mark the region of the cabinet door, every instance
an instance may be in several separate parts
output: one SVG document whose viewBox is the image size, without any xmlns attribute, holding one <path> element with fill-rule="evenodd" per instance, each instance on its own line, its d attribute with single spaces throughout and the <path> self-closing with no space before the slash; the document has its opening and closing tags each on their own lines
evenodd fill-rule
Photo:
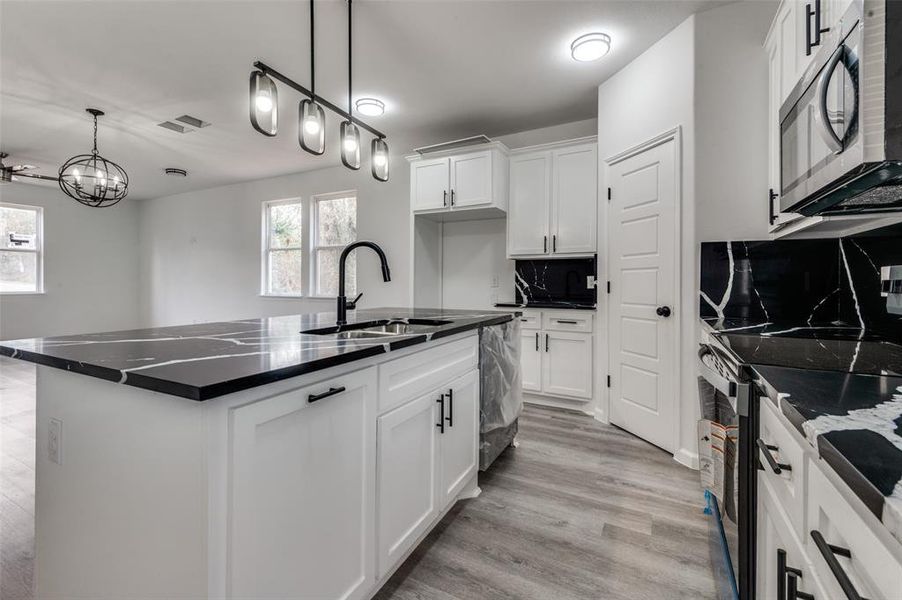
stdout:
<svg viewBox="0 0 902 600">
<path fill-rule="evenodd" d="M 491 204 L 493 200 L 492 195 L 492 151 L 483 151 L 459 156 L 451 157 L 451 189 L 452 193 L 451 202 L 452 209 Z"/>
<path fill-rule="evenodd" d="M 784 0 L 779 7 L 775 19 L 772 35 L 777 47 L 780 76 L 779 81 L 778 106 L 783 102 L 797 81 L 800 68 L 800 59 L 805 53 L 804 7 L 799 0 Z M 802 18 L 797 18 L 801 12 Z"/>
<path fill-rule="evenodd" d="M 781 90 L 780 51 L 776 39 L 769 39 L 766 49 L 768 57 L 769 80 L 768 109 L 768 191 L 776 194 L 780 194 L 780 131 L 778 122 L 781 99 Z M 770 227 L 775 228 L 775 216 L 780 212 L 779 195 L 773 198 L 769 196 L 765 199 L 769 204 L 767 211 Z"/>
<path fill-rule="evenodd" d="M 408 403 L 380 417 L 377 424 L 378 456 L 377 507 L 378 577 L 382 577 L 410 548 L 425 531 L 437 513 L 436 443 L 439 391 Z"/>
<path fill-rule="evenodd" d="M 478 369 L 473 371 L 451 382 L 446 389 L 439 390 L 445 397 L 444 417 L 445 423 L 444 433 L 439 434 L 440 485 L 439 492 L 439 510 L 444 509 L 460 492 L 478 466 L 479 420 L 479 394 Z"/>
<path fill-rule="evenodd" d="M 553 151 L 552 236 L 551 247 L 553 254 L 590 254 L 596 252 L 597 166 L 596 144 L 589 144 Z"/>
<path fill-rule="evenodd" d="M 560 332 L 545 332 L 542 363 L 542 391 L 547 394 L 589 399 L 592 397 L 592 336 L 587 334 Z"/>
<path fill-rule="evenodd" d="M 542 377 L 541 362 L 542 353 L 540 349 L 544 334 L 535 330 L 523 330 L 521 334 L 521 350 L 520 361 L 521 367 L 522 389 L 529 391 L 541 391 L 541 381 Z"/>
<path fill-rule="evenodd" d="M 416 211 L 441 209 L 449 205 L 449 168 L 450 163 L 448 158 L 438 158 L 438 159 L 418 161 L 411 164 L 411 179 L 412 209 Z"/>
<path fill-rule="evenodd" d="M 229 568 L 231 597 L 258 598 L 306 598 L 351 600 L 364 597 L 375 583 L 375 431 L 376 371 L 374 367 L 230 410 L 230 451 Z M 309 396 L 340 388 L 344 390 L 311 403 Z"/>
<path fill-rule="evenodd" d="M 551 188 L 551 154 L 546 152 L 514 156 L 510 162 L 510 195 L 508 211 L 508 252 L 510 256 L 533 255 L 547 254 L 550 249 L 548 244 Z"/>
</svg>

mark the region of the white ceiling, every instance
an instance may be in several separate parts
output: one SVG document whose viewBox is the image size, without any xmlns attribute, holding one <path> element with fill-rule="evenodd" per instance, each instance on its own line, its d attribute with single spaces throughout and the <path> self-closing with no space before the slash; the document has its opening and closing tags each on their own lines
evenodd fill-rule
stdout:
<svg viewBox="0 0 902 600">
<path fill-rule="evenodd" d="M 32 162 L 51 175 L 67 157 L 91 150 L 91 123 L 84 107 L 102 108 L 99 145 L 102 154 L 126 167 L 131 179 L 130 198 L 148 198 L 217 185 L 337 165 L 337 117 L 329 115 L 326 156 L 305 155 L 297 146 L 295 117 L 298 94 L 281 85 L 279 101 L 281 129 L 276 139 L 254 133 L 248 119 L 248 77 L 257 58 L 306 85 L 309 81 L 308 5 L 306 1 L 233 0 L 41 1 L 1 0 L 0 5 L 0 148 L 11 155 L 8 163 Z M 726 2 L 711 0 L 616 1 L 524 0 L 357 0 L 354 4 L 354 97 L 373 95 L 387 102 L 386 114 L 369 121 L 387 134 L 392 153 L 401 155 L 418 146 L 481 133 L 494 136 L 594 117 L 597 86 L 691 14 Z M 322 0 L 317 3 L 317 92 L 334 102 L 346 103 L 346 4 L 340 0 Z M 597 63 L 577 63 L 569 57 L 568 43 L 579 34 L 599 30 L 613 37 L 612 53 Z M 213 123 L 209 128 L 181 135 L 155 125 L 187 113 Z M 187 180 L 162 176 L 163 167 L 187 168 Z"/>
</svg>

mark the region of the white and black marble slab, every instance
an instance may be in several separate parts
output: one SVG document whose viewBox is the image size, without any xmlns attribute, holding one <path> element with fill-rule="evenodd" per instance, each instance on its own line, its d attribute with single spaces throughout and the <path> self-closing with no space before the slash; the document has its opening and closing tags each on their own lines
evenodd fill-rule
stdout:
<svg viewBox="0 0 902 600">
<path fill-rule="evenodd" d="M 334 336 L 307 334 L 301 332 L 335 325 L 335 313 L 318 313 L 67 336 L 0 341 L 0 354 L 10 357 L 124 384 L 200 401 L 347 363 L 466 331 L 510 321 L 519 311 L 476 311 L 396 308 L 349 311 L 348 320 L 352 323 L 401 319 L 433 319 L 451 321 L 425 333 L 403 334 L 370 339 L 338 339 Z"/>
<path fill-rule="evenodd" d="M 594 309 L 597 302 L 597 290 L 594 285 L 590 287 L 586 284 L 589 278 L 596 279 L 596 258 L 584 258 L 525 259 L 515 260 L 515 306 L 526 306 L 540 308 L 583 308 Z"/>
<path fill-rule="evenodd" d="M 578 303 L 564 302 L 552 302 L 547 302 L 515 303 L 496 303 L 494 307 L 501 308 L 535 308 L 579 310 L 589 310 L 593 311 L 597 308 L 594 304 L 590 305 Z"/>
<path fill-rule="evenodd" d="M 761 378 L 761 385 L 769 397 L 850 488 L 898 540 L 902 543 L 902 377 L 864 375 L 837 371 L 823 371 L 760 365 L 751 365 Z"/>
</svg>

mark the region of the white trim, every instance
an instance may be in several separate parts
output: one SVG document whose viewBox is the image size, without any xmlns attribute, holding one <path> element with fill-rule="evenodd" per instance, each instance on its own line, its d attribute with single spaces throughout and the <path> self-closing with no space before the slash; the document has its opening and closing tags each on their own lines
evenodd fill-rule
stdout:
<svg viewBox="0 0 902 600">
<path fill-rule="evenodd" d="M 35 238 L 35 249 L 11 248 L 0 248 L 0 250 L 8 252 L 14 252 L 26 254 L 34 254 L 36 258 L 35 290 L 22 290 L 0 291 L 0 295 L 4 296 L 21 295 L 41 295 L 46 292 L 44 284 L 44 208 L 40 206 L 19 204 L 4 202 L 0 202 L 0 208 L 5 208 L 35 212 L 36 217 Z"/>
<path fill-rule="evenodd" d="M 307 222 L 306 213 L 302 218 L 302 228 L 305 229 L 300 246 L 283 247 L 275 249 L 270 247 L 270 211 L 271 207 L 296 204 L 300 205 L 303 213 L 305 205 L 303 198 L 299 196 L 291 198 L 272 200 L 266 200 L 261 203 L 261 275 L 259 295 L 264 296 L 291 297 L 303 297 L 305 292 L 304 285 L 308 250 L 305 246 L 309 245 L 307 241 Z M 273 250 L 279 251 L 300 250 L 302 255 L 302 288 L 299 294 L 274 294 L 270 292 L 270 255 Z"/>
<path fill-rule="evenodd" d="M 597 135 L 591 135 L 582 137 L 563 140 L 517 148 L 510 151 L 511 156 L 536 152 L 546 151 L 579 145 L 592 144 L 597 144 Z"/>
<path fill-rule="evenodd" d="M 682 271 L 682 259 L 683 239 L 682 235 L 683 177 L 682 126 L 677 126 L 604 160 L 603 169 L 604 179 L 599 178 L 599 198 L 606 197 L 601 191 L 610 181 L 610 167 L 620 162 L 670 141 L 674 141 L 675 211 L 674 225 L 676 229 L 674 241 L 674 296 L 672 310 L 676 334 L 673 341 L 674 381 L 674 409 L 671 446 L 675 460 L 693 468 L 698 469 L 698 458 L 681 447 L 680 428 L 682 417 L 682 375 L 680 367 L 680 347 L 683 336 L 681 315 L 683 286 Z M 609 231 L 610 223 L 608 202 L 604 202 L 604 207 L 600 212 L 604 217 L 604 227 L 599 229 L 599 233 L 604 233 L 604 276 L 599 274 L 598 281 L 609 281 L 610 265 Z M 603 300 L 599 300 L 598 311 L 604 313 L 603 324 L 597 334 L 608 339 L 607 332 L 610 325 L 609 294 L 602 293 Z M 611 353 L 606 342 L 601 350 L 598 364 L 606 371 L 600 375 L 598 381 L 605 381 L 608 374 L 612 373 Z M 608 423 L 611 412 L 610 388 L 604 387 L 600 410 Z"/>
<path fill-rule="evenodd" d="M 318 287 L 318 269 L 317 254 L 319 250 L 333 250 L 343 248 L 347 244 L 320 245 L 318 238 L 318 226 L 319 218 L 318 211 L 319 203 L 345 199 L 353 199 L 355 211 L 355 239 L 350 242 L 357 241 L 356 231 L 357 223 L 357 208 L 358 194 L 356 189 L 343 191 L 318 194 L 311 196 L 309 200 L 310 204 L 308 212 L 310 216 L 309 221 L 308 249 L 309 259 L 308 298 L 333 298 L 335 297 L 320 294 Z M 354 290 L 356 294 L 357 284 L 355 279 Z"/>
</svg>

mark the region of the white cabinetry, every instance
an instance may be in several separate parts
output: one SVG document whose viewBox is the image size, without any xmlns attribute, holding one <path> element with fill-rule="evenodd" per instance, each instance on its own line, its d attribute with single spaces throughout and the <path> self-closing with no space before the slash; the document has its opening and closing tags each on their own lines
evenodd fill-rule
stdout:
<svg viewBox="0 0 902 600">
<path fill-rule="evenodd" d="M 521 369 L 523 390 L 537 394 L 582 401 L 593 398 L 593 313 L 588 311 L 544 309 L 540 311 L 529 310 L 524 313 L 521 336 Z"/>
<path fill-rule="evenodd" d="M 478 419 L 479 394 L 478 373 L 475 369 L 465 375 L 451 382 L 440 391 L 444 394 L 444 403 L 440 405 L 444 413 L 444 427 L 439 429 L 440 490 L 439 495 L 440 509 L 444 508 L 457 497 L 470 477 L 475 473 L 478 466 Z"/>
<path fill-rule="evenodd" d="M 597 250 L 596 227 L 597 201 L 597 144 L 583 140 L 579 143 L 560 143 L 545 147 L 535 147 L 514 154 L 511 160 L 508 232 L 508 255 L 512 257 L 562 255 L 592 255 Z"/>
<path fill-rule="evenodd" d="M 408 157 L 411 163 L 411 209 L 414 214 L 440 221 L 503 217 L 507 209 L 508 183 L 507 148 L 497 142 L 480 146 L 476 150 L 454 153 L 443 153 L 425 158 L 417 156 Z"/>
<path fill-rule="evenodd" d="M 366 597 L 375 582 L 374 488 L 375 462 L 374 411 L 376 396 L 376 367 L 372 367 L 232 410 L 230 545 L 230 597 L 355 599 Z M 318 395 L 332 391 L 332 395 L 310 402 Z"/>
</svg>

